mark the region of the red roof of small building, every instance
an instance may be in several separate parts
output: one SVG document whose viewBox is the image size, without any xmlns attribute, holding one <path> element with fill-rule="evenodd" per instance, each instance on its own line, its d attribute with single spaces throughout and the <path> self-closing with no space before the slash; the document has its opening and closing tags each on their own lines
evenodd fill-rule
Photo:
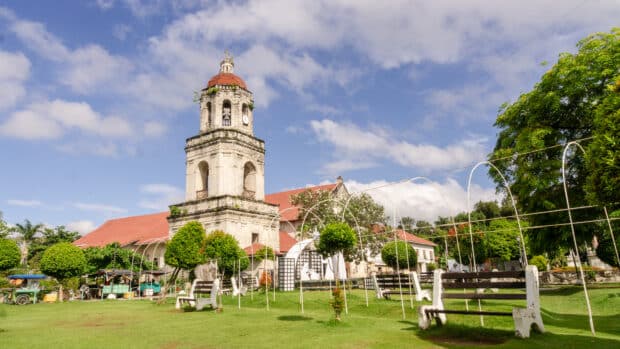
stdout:
<svg viewBox="0 0 620 349">
<path fill-rule="evenodd" d="M 253 244 L 249 246 L 244 248 L 244 250 L 248 256 L 250 256 L 261 250 L 261 249 L 266 246 L 260 243 L 253 243 Z"/>
<path fill-rule="evenodd" d="M 437 246 L 436 244 L 430 241 L 417 236 L 413 234 L 407 232 L 401 229 L 397 229 L 396 234 L 398 239 L 413 243 L 422 245 Z"/>
<path fill-rule="evenodd" d="M 397 229 L 394 231 L 396 234 L 398 239 L 417 244 L 424 245 L 433 246 L 437 246 L 436 244 L 430 241 L 417 236 L 413 234 L 407 232 L 401 229 Z M 372 226 L 372 231 L 377 234 L 378 233 L 386 233 L 386 227 L 381 224 L 376 224 Z M 393 232 L 389 232 L 390 234 Z"/>
<path fill-rule="evenodd" d="M 116 242 L 123 246 L 133 243 L 138 244 L 146 244 L 157 241 L 168 241 L 169 229 L 167 219 L 169 212 L 157 213 L 109 220 L 95 230 L 72 243 L 79 247 L 102 247 L 108 244 Z"/>
<path fill-rule="evenodd" d="M 280 217 L 280 221 L 294 221 L 299 219 L 299 208 L 292 205 L 290 200 L 292 196 L 303 192 L 307 190 L 318 191 L 334 191 L 338 185 L 337 183 L 317 186 L 297 189 L 270 194 L 265 196 L 265 202 L 279 206 Z"/>
<path fill-rule="evenodd" d="M 208 88 L 218 85 L 232 86 L 230 85 L 238 86 L 242 88 L 247 90 L 247 87 L 244 81 L 238 76 L 232 73 L 226 73 L 222 72 L 212 77 L 208 82 L 207 87 Z"/>
</svg>

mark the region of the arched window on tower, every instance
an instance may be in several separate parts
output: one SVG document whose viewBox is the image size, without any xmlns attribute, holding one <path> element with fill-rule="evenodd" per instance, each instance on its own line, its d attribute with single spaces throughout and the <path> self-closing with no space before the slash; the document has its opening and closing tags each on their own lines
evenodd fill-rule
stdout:
<svg viewBox="0 0 620 349">
<path fill-rule="evenodd" d="M 251 199 L 255 199 L 256 189 L 256 168 L 251 162 L 247 162 L 244 167 L 244 171 L 243 190 L 242 196 Z"/>
<path fill-rule="evenodd" d="M 196 199 L 198 200 L 203 199 L 208 197 L 209 173 L 209 167 L 207 162 L 203 161 L 198 164 L 196 191 Z"/>
<path fill-rule="evenodd" d="M 207 128 L 213 127 L 212 126 L 212 107 L 210 102 L 209 101 L 206 105 L 207 111 Z"/>
<path fill-rule="evenodd" d="M 222 126 L 231 126 L 231 105 L 230 101 L 226 100 L 223 102 L 222 115 Z"/>
<path fill-rule="evenodd" d="M 243 104 L 242 107 L 242 121 L 243 125 L 247 126 L 249 123 L 249 109 L 247 104 Z"/>
</svg>

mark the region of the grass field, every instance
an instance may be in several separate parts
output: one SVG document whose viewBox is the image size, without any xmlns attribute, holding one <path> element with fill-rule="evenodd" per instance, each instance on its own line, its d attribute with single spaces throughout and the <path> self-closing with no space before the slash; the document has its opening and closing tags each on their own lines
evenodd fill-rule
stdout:
<svg viewBox="0 0 620 349">
<path fill-rule="evenodd" d="M 370 292 L 370 305 L 366 308 L 363 290 L 349 295 L 349 315 L 344 315 L 342 323 L 335 323 L 328 302 L 329 292 L 304 292 L 305 313 L 300 312 L 298 292 L 277 293 L 275 303 L 270 298 L 270 310 L 266 310 L 265 294 L 255 293 L 253 301 L 249 295 L 241 298 L 241 310 L 237 305 L 237 299 L 224 295 L 224 311 L 217 313 L 213 311 L 187 312 L 176 311 L 171 299 L 167 304 L 158 305 L 146 300 L 73 302 L 60 304 L 41 304 L 22 306 L 0 305 L 0 348 L 245 348 L 451 348 L 484 346 L 490 348 L 620 348 L 620 288 L 603 288 L 590 290 L 597 336 L 591 336 L 583 295 L 580 287 L 570 287 L 542 294 L 543 317 L 547 332 L 543 334 L 533 333 L 531 339 L 518 339 L 514 337 L 511 317 L 485 317 L 485 328 L 480 327 L 478 316 L 448 316 L 448 326 L 421 331 L 417 327 L 417 312 L 405 302 L 405 319 L 403 319 L 400 300 L 376 300 Z M 510 302 L 486 302 L 483 306 L 485 310 L 509 310 Z M 452 307 L 464 306 L 456 301 Z"/>
</svg>

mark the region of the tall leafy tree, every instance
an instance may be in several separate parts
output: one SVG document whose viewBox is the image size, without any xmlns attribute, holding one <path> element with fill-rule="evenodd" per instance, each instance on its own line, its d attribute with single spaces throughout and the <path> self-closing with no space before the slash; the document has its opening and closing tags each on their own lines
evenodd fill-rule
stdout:
<svg viewBox="0 0 620 349">
<path fill-rule="evenodd" d="M 586 196 L 602 202 L 615 199 L 613 193 L 620 192 L 617 177 L 617 122 L 608 123 L 607 119 L 616 120 L 617 116 L 615 84 L 617 85 L 620 62 L 620 29 L 616 28 L 609 33 L 597 33 L 579 41 L 577 54 L 562 53 L 554 66 L 544 74 L 531 91 L 523 94 L 514 103 L 503 105 L 495 124 L 500 130 L 494 150 L 489 157 L 506 177 L 521 213 L 534 213 L 566 207 L 561 178 L 562 155 L 563 149 L 560 145 L 573 140 L 593 137 L 586 158 L 579 152 L 571 153 L 567 167 L 567 184 L 570 195 L 571 205 L 575 207 L 588 204 Z M 560 246 L 571 245 L 569 228 L 553 227 L 539 230 L 530 235 L 530 241 L 536 253 Z M 565 213 L 530 216 L 532 225 L 546 225 L 569 220 Z M 576 231 L 581 241 L 588 241 L 592 239 L 593 225 L 576 225 Z M 593 211 L 580 210 L 573 213 L 575 221 L 591 219 Z M 489 171 L 501 190 L 503 184 L 497 173 Z"/>
<path fill-rule="evenodd" d="M 340 283 L 338 265 L 339 265 L 338 254 L 341 253 L 346 256 L 351 254 L 357 242 L 355 231 L 346 223 L 342 222 L 334 222 L 327 225 L 321 230 L 319 242 L 317 246 L 317 251 L 325 257 L 336 257 L 333 263 L 335 273 L 336 287 L 332 292 L 333 298 L 330 303 L 335 312 L 335 319 L 340 322 L 340 315 L 344 305 L 344 300 L 340 288 Z"/>
<path fill-rule="evenodd" d="M 43 231 L 44 225 L 40 223 L 38 224 L 32 224 L 31 220 L 26 219 L 23 224 L 17 224 L 11 229 L 19 235 L 20 247 L 22 255 L 21 260 L 21 265 L 26 265 L 28 260 L 29 250 L 30 244 L 34 241 L 37 234 Z"/>
<path fill-rule="evenodd" d="M 187 223 L 177 231 L 166 247 L 165 256 L 166 264 L 175 268 L 170 278 L 170 283 L 174 284 L 176 278 L 181 270 L 192 270 L 200 264 L 205 263 L 205 249 L 206 235 L 202 224 L 196 221 L 192 221 Z"/>
<path fill-rule="evenodd" d="M 291 203 L 294 205 L 299 207 L 299 219 L 307 218 L 303 223 L 301 239 L 309 236 L 308 232 L 319 231 L 324 225 L 338 220 L 337 212 L 334 208 L 334 203 L 330 192 L 323 190 L 312 190 L 308 189 L 291 197 Z"/>
<path fill-rule="evenodd" d="M 411 217 L 407 216 L 400 218 L 398 225 L 398 228 L 404 230 L 408 232 L 411 232 L 415 226 L 415 219 Z"/>
<path fill-rule="evenodd" d="M 247 268 L 250 263 L 244 250 L 240 248 L 238 242 L 233 236 L 222 231 L 215 231 L 207 235 L 204 246 L 204 254 L 208 260 L 209 259 L 217 261 L 218 268 L 221 273 L 228 276 L 233 275 L 233 273 L 236 269 L 237 263 L 241 264 L 240 269 L 242 270 Z M 261 252 L 264 254 L 264 250 Z"/>
<path fill-rule="evenodd" d="M 82 250 L 68 242 L 61 242 L 50 247 L 44 252 L 41 261 L 41 271 L 47 275 L 51 276 L 57 279 L 60 283 L 59 298 L 62 302 L 63 296 L 62 286 L 65 281 L 71 278 L 82 275 L 86 268 L 86 259 Z"/>
<path fill-rule="evenodd" d="M 90 247 L 83 250 L 87 261 L 86 273 L 94 273 L 102 269 L 124 269 L 136 271 L 143 270 L 150 270 L 156 268 L 151 262 L 144 260 L 142 254 L 136 253 L 128 249 L 122 248 L 119 243 L 112 243 L 102 247 Z"/>
<path fill-rule="evenodd" d="M 76 240 L 80 237 L 80 233 L 73 231 L 69 231 L 63 225 L 52 228 L 46 227 L 42 229 L 41 236 L 36 237 L 33 239 L 29 248 L 28 257 L 28 263 L 30 267 L 35 269 L 37 268 L 41 257 L 43 253 L 48 247 L 60 242 L 72 242 Z"/>
<path fill-rule="evenodd" d="M 15 241 L 7 239 L 0 238 L 0 271 L 5 271 L 16 267 L 20 264 L 21 255 L 20 251 Z"/>
</svg>

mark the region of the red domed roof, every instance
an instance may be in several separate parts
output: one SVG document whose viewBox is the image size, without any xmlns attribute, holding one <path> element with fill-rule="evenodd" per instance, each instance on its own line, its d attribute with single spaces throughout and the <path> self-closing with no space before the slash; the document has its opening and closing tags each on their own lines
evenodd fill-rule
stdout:
<svg viewBox="0 0 620 349">
<path fill-rule="evenodd" d="M 227 73 L 221 72 L 214 76 L 208 81 L 207 88 L 209 88 L 218 85 L 235 85 L 247 90 L 247 87 L 245 83 L 241 78 L 236 75 L 232 73 Z"/>
</svg>

